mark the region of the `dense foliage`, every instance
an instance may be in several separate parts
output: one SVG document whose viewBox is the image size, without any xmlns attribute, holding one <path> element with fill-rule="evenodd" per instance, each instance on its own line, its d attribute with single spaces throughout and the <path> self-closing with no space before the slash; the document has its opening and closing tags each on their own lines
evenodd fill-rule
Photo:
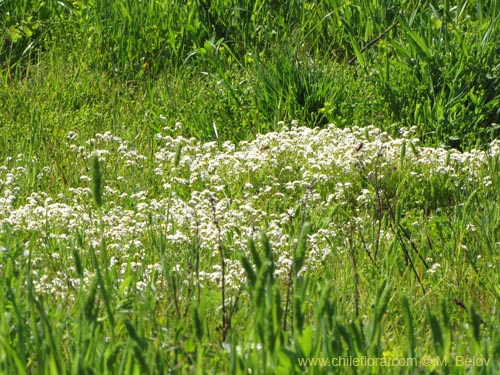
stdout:
<svg viewBox="0 0 500 375">
<path fill-rule="evenodd" d="M 186 133 L 207 139 L 214 138 L 212 122 L 219 124 L 218 135 L 224 139 L 244 139 L 257 133 L 275 129 L 278 121 L 302 120 L 311 126 L 333 123 L 343 126 L 375 124 L 395 135 L 401 126 L 417 126 L 420 138 L 428 144 L 458 147 L 484 146 L 498 133 L 500 94 L 500 34 L 499 5 L 496 0 L 452 3 L 448 1 L 364 1 L 360 4 L 335 0 L 274 2 L 241 0 L 193 1 L 79 1 L 3 0 L 0 5 L 2 27 L 0 60 L 4 91 L 8 86 L 32 83 L 34 87 L 20 94 L 26 107 L 20 108 L 12 94 L 3 94 L 12 102 L 3 109 L 15 117 L 4 120 L 13 125 L 39 115 L 50 129 L 61 121 L 60 108 L 75 110 L 74 116 L 102 123 L 104 131 L 114 123 L 115 118 L 95 119 L 99 112 L 115 111 L 116 102 L 123 96 L 134 96 L 139 113 L 133 113 L 132 119 L 149 114 L 146 126 L 156 129 L 161 119 L 189 124 Z M 51 98 L 51 107 L 39 110 L 27 99 L 34 94 Z M 24 113 L 27 119 L 19 122 L 13 114 Z M 47 75 L 52 77 L 50 87 L 43 86 Z"/>
<path fill-rule="evenodd" d="M 500 144 L 497 139 L 500 110 L 500 7 L 497 1 L 299 1 L 197 0 L 191 1 L 133 0 L 0 0 L 0 374 L 154 374 L 173 373 L 496 374 L 500 369 L 499 287 L 500 283 Z"/>
</svg>

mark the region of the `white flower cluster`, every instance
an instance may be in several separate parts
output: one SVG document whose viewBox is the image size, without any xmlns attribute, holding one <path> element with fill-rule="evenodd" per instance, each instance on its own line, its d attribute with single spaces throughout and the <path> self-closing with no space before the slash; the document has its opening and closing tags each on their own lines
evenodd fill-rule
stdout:
<svg viewBox="0 0 500 375">
<path fill-rule="evenodd" d="M 87 161 L 94 155 L 99 155 L 105 166 L 105 189 L 101 221 L 92 201 L 90 172 L 81 166 L 80 186 L 72 186 L 66 195 L 51 196 L 42 192 L 34 192 L 23 200 L 17 199 L 19 191 L 18 181 L 26 171 L 23 166 L 12 167 L 0 166 L 0 230 L 26 240 L 27 251 L 33 264 L 35 286 L 41 291 L 65 295 L 82 281 L 74 267 L 63 266 L 64 257 L 70 259 L 74 248 L 85 258 L 91 245 L 99 252 L 106 245 L 109 263 L 103 266 L 116 271 L 119 283 L 129 270 L 139 277 L 134 290 L 142 292 L 148 284 L 166 282 L 165 278 L 157 277 L 163 272 L 187 272 L 195 245 L 201 259 L 199 277 L 202 283 L 221 283 L 219 244 L 223 246 L 226 257 L 226 280 L 228 288 L 237 287 L 245 277 L 239 259 L 241 254 L 246 254 L 248 237 L 259 238 L 260 231 L 268 234 L 276 256 L 276 276 L 288 276 L 299 225 L 303 220 L 314 221 L 315 229 L 308 240 L 307 268 L 319 268 L 333 251 L 343 252 L 348 245 L 345 239 L 352 225 L 360 225 L 370 219 L 371 212 L 368 208 L 377 198 L 369 183 L 376 184 L 397 170 L 405 170 L 415 181 L 424 181 L 434 176 L 446 176 L 455 187 L 462 188 L 464 181 L 488 185 L 492 179 L 477 174 L 487 158 L 500 152 L 499 143 L 492 143 L 490 152 L 474 151 L 465 153 L 437 148 L 418 147 L 418 139 L 412 139 L 414 129 L 401 131 L 408 138 L 394 139 L 375 127 L 340 129 L 332 125 L 322 129 L 293 126 L 280 132 L 258 135 L 254 141 L 237 143 L 203 143 L 194 139 L 157 135 L 157 150 L 151 158 L 144 156 L 127 142 L 107 132 L 85 142 L 81 145 L 69 144 L 78 140 L 78 134 L 70 132 L 67 137 L 68 146 L 75 158 Z M 356 207 L 350 220 L 339 222 L 336 208 L 351 205 Z M 7 247 L 0 243 L 0 255 L 5 253 Z M 93 274 L 85 270 L 85 281 Z M 382 233 L 386 238 L 391 239 L 390 233 Z"/>
</svg>

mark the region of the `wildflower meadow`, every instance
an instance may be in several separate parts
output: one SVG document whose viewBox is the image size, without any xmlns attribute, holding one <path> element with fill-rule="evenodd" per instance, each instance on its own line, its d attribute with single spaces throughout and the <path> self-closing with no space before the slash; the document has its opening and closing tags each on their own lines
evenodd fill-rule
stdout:
<svg viewBox="0 0 500 375">
<path fill-rule="evenodd" d="M 268 1 L 180 1 L 143 0 L 138 2 L 3 0 L 0 9 L 0 374 L 497 374 L 500 370 L 500 142 L 498 135 L 500 116 L 500 7 L 496 0 L 456 1 Z"/>
</svg>

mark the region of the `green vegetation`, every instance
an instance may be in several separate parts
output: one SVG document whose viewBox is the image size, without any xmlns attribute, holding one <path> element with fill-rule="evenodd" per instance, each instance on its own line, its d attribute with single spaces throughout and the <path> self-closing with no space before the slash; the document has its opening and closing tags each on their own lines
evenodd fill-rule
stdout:
<svg viewBox="0 0 500 375">
<path fill-rule="evenodd" d="M 500 116 L 500 4 L 495 1 L 313 1 L 106 1 L 0 0 L 0 372 L 26 374 L 298 373 L 369 374 L 496 374 L 500 369 L 499 285 L 500 243 L 500 145 L 498 141 Z"/>
</svg>

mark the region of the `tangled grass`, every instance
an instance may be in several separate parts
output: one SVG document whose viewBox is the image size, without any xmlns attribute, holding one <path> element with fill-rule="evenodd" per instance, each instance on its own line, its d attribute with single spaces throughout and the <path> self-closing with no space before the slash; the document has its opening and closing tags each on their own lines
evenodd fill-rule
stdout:
<svg viewBox="0 0 500 375">
<path fill-rule="evenodd" d="M 498 141 L 492 142 L 488 151 L 461 152 L 420 146 L 413 129 L 400 129 L 401 137 L 396 139 L 374 127 L 341 129 L 331 125 L 321 130 L 281 123 L 282 131 L 258 135 L 253 142 L 203 142 L 169 134 L 176 130 L 165 128 L 148 147 L 156 152 L 146 155 L 109 131 L 84 141 L 71 131 L 61 149 L 68 151 L 63 165 L 36 165 L 37 161 L 10 157 L 1 168 L 0 267 L 7 296 L 2 303 L 5 318 L 1 327 L 4 337 L 21 350 L 22 357 L 10 356 L 3 369 L 37 368 L 40 372 L 54 360 L 61 372 L 69 362 L 74 370 L 90 369 L 158 372 L 195 369 L 217 369 L 215 357 L 235 372 L 254 366 L 264 369 L 285 366 L 277 353 L 296 347 L 288 369 L 300 369 L 298 359 L 314 355 L 306 344 L 322 319 L 328 320 L 319 337 L 330 337 L 339 319 L 354 319 L 380 334 L 366 336 L 374 355 L 402 356 L 408 346 L 422 355 L 432 353 L 427 325 L 409 325 L 410 342 L 393 335 L 412 300 L 416 320 L 429 313 L 440 330 L 468 335 L 462 310 L 469 308 L 487 324 L 484 340 L 492 340 L 498 297 L 496 286 L 500 220 L 493 199 L 498 193 Z M 441 321 L 424 307 L 438 302 L 451 305 L 452 324 Z M 450 359 L 453 353 L 472 353 L 459 342 L 450 339 L 445 354 L 437 343 L 436 353 Z M 366 355 L 364 347 L 335 352 L 335 346 L 321 349 L 328 353 Z M 94 343 L 86 361 L 79 354 L 86 346 L 85 336 Z M 403 312 L 397 307 L 396 295 L 412 296 L 405 300 Z M 36 183 L 54 191 L 29 191 Z M 63 178 L 59 174 L 65 164 L 73 167 Z M 259 357 L 263 349 L 272 357 Z M 385 319 L 389 328 L 380 332 Z M 44 331 L 53 331 L 56 339 Z"/>
</svg>

